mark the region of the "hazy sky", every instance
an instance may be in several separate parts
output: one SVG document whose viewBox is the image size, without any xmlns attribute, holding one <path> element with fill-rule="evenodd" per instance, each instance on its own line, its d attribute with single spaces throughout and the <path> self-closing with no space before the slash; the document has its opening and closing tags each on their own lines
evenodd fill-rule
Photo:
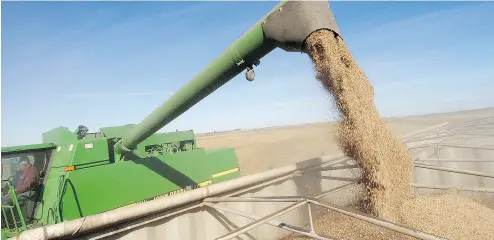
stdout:
<svg viewBox="0 0 494 240">
<path fill-rule="evenodd" d="M 101 127 L 137 123 L 189 80 L 277 3 L 273 2 L 24 2 L 2 2 L 2 124 L 2 146 L 41 142 L 41 133 L 59 126 L 65 126 L 73 130 L 81 124 L 96 132 Z M 344 38 L 357 61 L 367 74 L 375 87 L 376 103 L 383 116 L 408 115 L 494 106 L 494 2 L 332 2 L 332 8 Z M 260 61 L 254 82 L 248 82 L 241 74 L 161 130 L 190 129 L 199 132 L 240 128 L 252 128 L 329 120 L 333 114 L 325 93 L 314 79 L 311 63 L 306 55 L 276 50 Z"/>
</svg>

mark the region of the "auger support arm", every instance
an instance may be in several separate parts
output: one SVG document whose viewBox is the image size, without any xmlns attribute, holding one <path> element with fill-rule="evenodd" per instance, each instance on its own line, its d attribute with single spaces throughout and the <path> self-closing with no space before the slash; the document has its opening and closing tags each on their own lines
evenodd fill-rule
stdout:
<svg viewBox="0 0 494 240">
<path fill-rule="evenodd" d="M 290 52 L 304 52 L 303 48 L 304 42 L 311 33 L 320 29 L 327 29 L 339 34 L 339 30 L 335 21 L 328 2 L 324 1 L 283 1 L 275 7 L 265 16 L 238 39 L 170 98 L 156 109 L 136 126 L 114 146 L 116 153 L 123 155 L 127 152 L 132 151 L 136 146 L 214 91 L 246 69 L 249 71 L 259 64 L 259 60 L 277 47 Z M 252 81 L 253 74 L 248 73 L 247 78 Z"/>
</svg>

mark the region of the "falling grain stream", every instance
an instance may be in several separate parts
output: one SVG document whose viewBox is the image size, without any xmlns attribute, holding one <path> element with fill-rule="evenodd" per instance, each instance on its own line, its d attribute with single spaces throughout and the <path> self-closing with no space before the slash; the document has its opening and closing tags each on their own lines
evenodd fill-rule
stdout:
<svg viewBox="0 0 494 240">
<path fill-rule="evenodd" d="M 332 97 L 341 119 L 338 126 L 337 137 L 339 146 L 346 155 L 356 160 L 363 172 L 362 178 L 366 196 L 359 206 L 359 210 L 386 220 L 399 223 L 418 230 L 448 239 L 494 239 L 494 210 L 480 204 L 468 198 L 459 196 L 455 191 L 448 191 L 439 195 L 423 196 L 416 195 L 411 187 L 413 167 L 411 157 L 406 147 L 399 138 L 393 136 L 380 116 L 374 102 L 374 88 L 352 57 L 342 38 L 327 30 L 320 30 L 310 35 L 306 41 L 306 49 L 314 65 L 317 79 Z M 323 235 L 346 239 L 412 239 L 410 237 L 336 213 L 328 212 L 316 221 L 315 230 Z M 304 237 L 292 236 L 289 239 L 304 239 Z"/>
</svg>

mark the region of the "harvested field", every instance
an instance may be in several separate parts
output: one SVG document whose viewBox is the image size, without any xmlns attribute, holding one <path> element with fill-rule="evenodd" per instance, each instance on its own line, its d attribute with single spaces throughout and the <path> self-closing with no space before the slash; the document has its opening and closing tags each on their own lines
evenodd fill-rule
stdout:
<svg viewBox="0 0 494 240">
<path fill-rule="evenodd" d="M 232 132 L 197 136 L 198 146 L 207 149 L 213 148 L 228 147 L 235 148 L 239 160 L 242 175 L 246 175 L 251 174 L 320 156 L 339 153 L 340 151 L 333 137 L 335 123 L 314 123 L 309 124 L 290 126 L 284 126 L 246 131 Z M 427 127 L 445 122 L 456 123 L 494 115 L 494 108 L 487 109 L 456 112 L 397 118 L 384 119 L 394 135 L 401 136 Z"/>
</svg>

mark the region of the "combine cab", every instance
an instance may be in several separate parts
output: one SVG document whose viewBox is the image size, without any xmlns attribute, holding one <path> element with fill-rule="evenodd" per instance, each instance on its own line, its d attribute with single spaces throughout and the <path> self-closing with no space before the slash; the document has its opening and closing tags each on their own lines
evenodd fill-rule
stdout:
<svg viewBox="0 0 494 240">
<path fill-rule="evenodd" d="M 102 128 L 100 132 L 87 133 L 87 127 L 81 126 L 74 133 L 63 127 L 57 128 L 43 134 L 43 144 L 8 147 L 2 149 L 2 234 L 4 238 L 15 236 L 21 232 L 28 229 L 91 215 L 159 197 L 163 197 L 211 184 L 228 180 L 239 176 L 239 170 L 234 149 L 217 149 L 211 152 L 197 147 L 193 131 L 180 131 L 168 133 L 155 133 L 137 145 L 134 150 L 124 155 L 115 153 L 114 146 L 126 132 L 131 131 L 136 125 L 125 125 L 127 126 Z M 27 166 L 34 170 L 36 176 L 29 188 L 21 191 L 19 181 L 21 173 L 18 168 Z M 21 165 L 28 159 L 28 164 Z"/>
<path fill-rule="evenodd" d="M 25 230 L 30 227 L 37 225 L 37 212 L 42 198 L 42 194 L 44 190 L 43 186 L 47 179 L 46 175 L 53 151 L 57 147 L 53 144 L 34 144 L 32 145 L 17 146 L 2 148 L 2 198 L 2 237 L 8 237 L 17 235 L 21 231 Z M 21 160 L 27 160 L 34 170 L 34 181 L 26 188 L 16 193 L 16 189 L 19 189 L 18 184 L 21 177 L 21 172 L 19 168 L 19 164 Z"/>
</svg>

